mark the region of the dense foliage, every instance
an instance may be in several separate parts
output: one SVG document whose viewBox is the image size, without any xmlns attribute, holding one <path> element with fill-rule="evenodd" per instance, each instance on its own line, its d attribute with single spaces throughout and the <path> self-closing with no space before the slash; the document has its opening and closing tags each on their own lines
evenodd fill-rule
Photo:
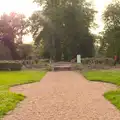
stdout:
<svg viewBox="0 0 120 120">
<path fill-rule="evenodd" d="M 120 35 L 120 1 L 118 0 L 116 0 L 109 4 L 104 12 L 103 17 L 103 19 L 105 23 L 105 27 L 102 36 L 103 34 L 103 38 L 101 40 L 101 46 L 100 50 L 104 53 L 105 53 L 105 55 L 109 57 L 114 57 L 112 56 L 116 55 L 120 56 L 120 39 L 119 41 Z"/>
<path fill-rule="evenodd" d="M 24 15 L 13 13 L 9 15 L 5 14 L 1 16 L 0 21 L 0 39 L 2 43 L 9 48 L 11 54 L 13 59 L 21 59 L 17 51 L 18 50 L 24 59 L 32 53 L 33 54 L 38 57 L 46 58 L 50 58 L 57 61 L 62 60 L 70 60 L 76 58 L 76 54 L 81 54 L 82 58 L 95 56 L 100 57 L 103 55 L 108 57 L 112 57 L 116 55 L 120 56 L 120 39 L 119 41 L 120 33 L 120 13 L 119 15 L 120 7 L 120 0 L 114 0 L 108 5 L 103 14 L 103 18 L 105 25 L 104 30 L 102 31 L 100 36 L 96 35 L 92 35 L 90 32 L 91 27 L 93 27 L 95 11 L 91 3 L 87 2 L 87 0 L 34 0 L 39 6 L 43 8 L 41 11 L 35 11 L 29 19 L 28 22 Z M 35 45 L 36 46 L 32 47 L 28 45 L 22 45 L 22 37 L 29 31 L 33 36 Z"/>
<path fill-rule="evenodd" d="M 7 15 L 9 14 L 3 14 L 0 18 L 0 39 L 1 43 L 2 43 L 9 48 L 10 51 L 13 59 L 20 59 L 20 57 L 17 53 L 16 49 L 18 44 L 21 44 L 22 42 L 22 38 L 27 32 L 27 23 L 24 15 L 15 13 L 10 13 L 12 14 Z"/>
<path fill-rule="evenodd" d="M 90 33 L 89 30 L 93 21 L 95 12 L 92 5 L 84 0 L 56 0 L 35 0 L 36 3 L 43 6 L 43 10 L 34 12 L 34 13 L 30 19 L 31 29 L 32 34 L 33 32 L 33 36 L 35 39 L 35 43 L 38 45 L 41 40 L 43 41 L 44 51 L 43 55 L 48 58 L 51 57 L 51 58 L 57 60 L 61 60 L 62 58 L 65 60 L 70 60 L 75 57 L 76 57 L 77 54 L 81 54 L 83 58 L 84 57 L 92 57 L 94 53 L 94 42 L 93 37 Z"/>
</svg>

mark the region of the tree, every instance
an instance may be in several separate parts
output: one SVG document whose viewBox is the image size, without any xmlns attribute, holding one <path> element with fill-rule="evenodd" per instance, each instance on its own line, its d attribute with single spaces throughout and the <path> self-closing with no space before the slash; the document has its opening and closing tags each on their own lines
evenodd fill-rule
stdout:
<svg viewBox="0 0 120 120">
<path fill-rule="evenodd" d="M 22 59 L 26 59 L 28 57 L 32 55 L 33 51 L 33 46 L 30 44 L 20 44 L 19 46 L 18 44 L 17 51 L 18 51 L 20 56 Z"/>
<path fill-rule="evenodd" d="M 78 53 L 82 55 L 84 57 L 91 57 L 93 54 L 93 49 L 94 49 L 93 45 L 94 43 L 93 38 L 90 34 L 89 29 L 91 27 L 91 23 L 93 22 L 95 12 L 92 7 L 90 3 L 89 3 L 84 0 L 56 0 L 36 0 L 34 1 L 40 5 L 43 5 L 43 11 L 38 11 L 34 13 L 30 19 L 31 26 L 31 30 L 35 39 L 35 43 L 37 43 L 38 44 L 43 38 L 46 52 L 48 51 L 51 57 L 56 60 L 61 60 L 63 54 L 65 60 L 69 60 L 75 57 Z M 91 43 L 90 44 L 90 45 L 87 44 Z"/>
<path fill-rule="evenodd" d="M 14 35 L 12 36 L 16 43 L 22 43 L 22 39 L 24 35 L 28 32 L 28 24 L 27 20 L 23 14 L 13 13 L 8 14 L 10 15 L 4 14 L 1 16 L 1 21 L 4 21 L 4 23 L 0 23 L 3 25 L 4 29 L 6 29 L 7 31 L 5 32 L 10 32 Z M 9 26 L 9 29 L 12 31 L 8 31 L 8 28 Z"/>
<path fill-rule="evenodd" d="M 22 38 L 25 33 L 26 35 L 27 30 L 27 26 L 26 22 L 27 23 L 25 19 L 24 15 L 15 13 L 11 13 L 10 15 L 4 14 L 1 16 L 0 21 L 0 39 L 4 44 L 6 46 L 10 49 L 12 56 L 13 59 L 20 59 L 17 53 L 16 48 L 16 43 L 19 44 L 23 43 L 22 42 Z"/>
<path fill-rule="evenodd" d="M 111 4 L 109 4 L 104 12 L 103 17 L 104 23 L 105 21 L 105 26 L 103 34 L 102 45 L 101 50 L 102 50 L 106 51 L 106 55 L 110 57 L 113 57 L 116 53 L 116 55 L 120 55 L 120 39 L 119 41 L 120 35 L 120 1 L 118 0 L 113 1 Z"/>
<path fill-rule="evenodd" d="M 6 47 L 1 41 L 0 44 L 0 60 L 12 60 L 12 58 L 10 50 L 9 51 L 8 47 Z"/>
</svg>

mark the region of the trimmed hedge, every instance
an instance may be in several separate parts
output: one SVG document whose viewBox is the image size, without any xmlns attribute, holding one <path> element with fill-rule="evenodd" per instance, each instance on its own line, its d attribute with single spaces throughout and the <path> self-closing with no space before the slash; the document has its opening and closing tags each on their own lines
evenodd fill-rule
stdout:
<svg viewBox="0 0 120 120">
<path fill-rule="evenodd" d="M 113 65 L 114 61 L 112 58 L 85 58 L 83 59 L 82 60 L 82 64 L 90 64 L 88 65 L 92 64 L 96 64 L 97 66 L 97 64 L 106 65 Z"/>
<path fill-rule="evenodd" d="M 22 69 L 22 64 L 20 62 L 8 61 L 0 61 L 0 70 L 5 70 L 18 71 Z"/>
</svg>

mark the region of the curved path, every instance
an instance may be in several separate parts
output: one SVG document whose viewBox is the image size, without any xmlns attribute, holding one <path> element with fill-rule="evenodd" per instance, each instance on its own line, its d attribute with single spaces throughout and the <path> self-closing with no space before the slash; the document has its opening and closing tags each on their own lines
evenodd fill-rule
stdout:
<svg viewBox="0 0 120 120">
<path fill-rule="evenodd" d="M 4 120 L 120 120 L 120 112 L 111 104 L 103 97 L 104 92 L 108 90 L 113 89 L 116 87 L 114 86 L 109 84 L 93 82 L 90 82 L 84 79 L 80 74 L 73 72 L 49 72 L 41 81 L 40 83 L 36 83 L 20 86 L 15 87 L 10 90 L 20 93 L 22 93 L 28 97 L 22 102 L 18 106 L 14 111 L 12 111 L 7 115 L 2 119 Z"/>
</svg>

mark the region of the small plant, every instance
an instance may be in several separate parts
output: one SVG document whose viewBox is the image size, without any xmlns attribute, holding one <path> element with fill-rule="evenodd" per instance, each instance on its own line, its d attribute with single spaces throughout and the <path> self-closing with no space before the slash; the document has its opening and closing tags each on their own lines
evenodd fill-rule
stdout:
<svg viewBox="0 0 120 120">
<path fill-rule="evenodd" d="M 48 71 L 52 71 L 52 66 L 50 65 L 48 65 L 46 69 Z"/>
</svg>

